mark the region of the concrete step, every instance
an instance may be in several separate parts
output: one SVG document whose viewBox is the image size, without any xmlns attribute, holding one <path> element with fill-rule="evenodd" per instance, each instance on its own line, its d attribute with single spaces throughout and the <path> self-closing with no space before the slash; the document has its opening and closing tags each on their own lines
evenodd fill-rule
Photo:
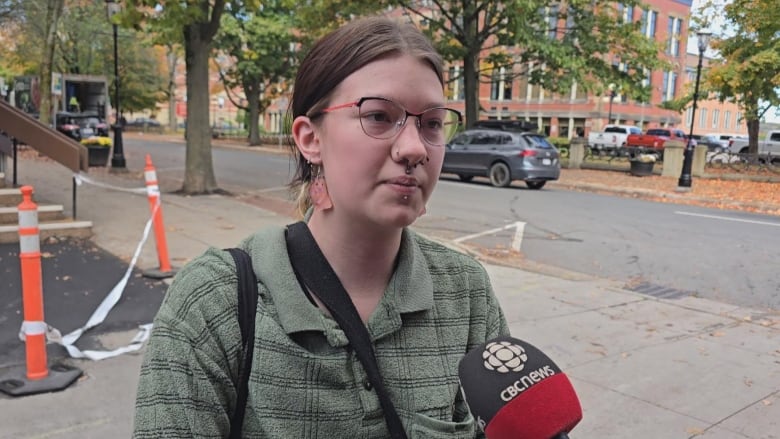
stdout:
<svg viewBox="0 0 780 439">
<path fill-rule="evenodd" d="M 5 177 L 5 173 L 4 172 L 0 172 L 0 189 L 1 189 L 6 187 Z M 0 160 L 2 160 L 2 157 L 0 157 Z"/>
<path fill-rule="evenodd" d="M 39 222 L 56 221 L 67 219 L 64 214 L 62 205 L 38 205 L 38 218 Z M 0 225 L 9 225 L 18 224 L 18 206 L 5 206 L 7 207 L 0 206 Z"/>
<path fill-rule="evenodd" d="M 59 221 L 49 221 L 39 223 L 40 240 L 50 237 L 64 237 L 87 238 L 92 236 L 92 221 L 82 221 L 63 220 Z M 0 243 L 14 243 L 19 241 L 18 234 L 18 224 L 16 225 L 0 225 Z"/>
<path fill-rule="evenodd" d="M 22 197 L 21 192 L 19 188 L 0 188 L 0 206 L 17 206 L 22 201 Z"/>
</svg>

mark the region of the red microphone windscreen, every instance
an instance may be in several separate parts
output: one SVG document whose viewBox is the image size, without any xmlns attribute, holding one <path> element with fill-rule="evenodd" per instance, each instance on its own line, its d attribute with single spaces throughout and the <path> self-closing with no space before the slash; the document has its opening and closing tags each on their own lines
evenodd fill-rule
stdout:
<svg viewBox="0 0 780 439">
<path fill-rule="evenodd" d="M 466 354 L 459 364 L 459 376 L 464 397 L 479 425 L 486 433 L 487 439 L 550 439 L 561 433 L 570 431 L 582 418 L 582 409 L 571 382 L 554 362 L 537 348 L 523 341 L 510 337 L 500 337 L 487 342 Z"/>
</svg>

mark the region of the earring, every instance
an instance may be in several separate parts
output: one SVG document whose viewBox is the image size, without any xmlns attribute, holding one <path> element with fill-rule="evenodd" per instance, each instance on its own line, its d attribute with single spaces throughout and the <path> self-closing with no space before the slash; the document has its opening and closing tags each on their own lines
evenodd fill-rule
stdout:
<svg viewBox="0 0 780 439">
<path fill-rule="evenodd" d="M 309 192 L 309 196 L 315 209 L 321 211 L 327 210 L 333 207 L 331 198 L 330 198 L 324 176 L 322 173 L 322 166 L 318 166 L 316 176 L 313 177 L 310 183 Z"/>
</svg>

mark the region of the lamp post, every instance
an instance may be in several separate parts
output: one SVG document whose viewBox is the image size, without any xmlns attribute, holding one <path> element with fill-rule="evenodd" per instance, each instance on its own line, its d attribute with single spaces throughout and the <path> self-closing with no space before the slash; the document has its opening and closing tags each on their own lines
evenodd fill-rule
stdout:
<svg viewBox="0 0 780 439">
<path fill-rule="evenodd" d="M 691 172 L 694 148 L 692 139 L 694 128 L 701 71 L 702 69 L 703 55 L 708 45 L 711 36 L 711 32 L 699 31 L 697 33 L 699 54 L 698 59 L 694 92 L 693 97 L 691 113 L 690 133 L 686 142 L 686 146 L 684 150 L 684 157 L 681 174 L 678 183 L 678 189 L 684 190 L 691 187 L 692 183 Z"/>
<path fill-rule="evenodd" d="M 609 91 L 609 101 L 608 120 L 608 124 L 612 123 L 612 107 L 614 99 L 616 95 L 615 86 L 615 84 L 611 83 L 608 85 Z"/>
<path fill-rule="evenodd" d="M 122 133 L 123 127 L 120 109 L 120 81 L 118 67 L 118 33 L 117 24 L 111 19 L 114 15 L 120 12 L 121 6 L 114 0 L 106 0 L 108 20 L 112 23 L 113 31 L 114 69 L 115 107 L 116 119 L 113 127 L 114 131 L 114 137 L 113 154 L 111 160 L 111 165 L 112 169 L 126 169 L 126 164 L 123 149 Z"/>
</svg>

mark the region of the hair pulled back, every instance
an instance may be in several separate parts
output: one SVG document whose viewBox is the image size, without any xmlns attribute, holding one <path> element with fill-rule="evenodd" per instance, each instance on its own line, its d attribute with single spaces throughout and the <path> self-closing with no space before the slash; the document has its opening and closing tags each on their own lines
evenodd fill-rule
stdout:
<svg viewBox="0 0 780 439">
<path fill-rule="evenodd" d="M 388 57 L 398 55 L 409 55 L 428 63 L 443 85 L 443 60 L 426 36 L 412 24 L 400 22 L 384 17 L 369 17 L 354 20 L 325 36 L 315 43 L 303 60 L 296 76 L 289 110 L 292 121 L 299 116 L 313 115 L 329 105 L 329 99 L 334 89 L 347 77 L 369 63 Z M 297 193 L 299 213 L 304 214 L 311 204 L 308 194 L 308 189 L 312 176 L 311 168 L 293 143 L 291 151 L 296 160 L 296 173 L 290 184 L 292 190 Z"/>
</svg>

